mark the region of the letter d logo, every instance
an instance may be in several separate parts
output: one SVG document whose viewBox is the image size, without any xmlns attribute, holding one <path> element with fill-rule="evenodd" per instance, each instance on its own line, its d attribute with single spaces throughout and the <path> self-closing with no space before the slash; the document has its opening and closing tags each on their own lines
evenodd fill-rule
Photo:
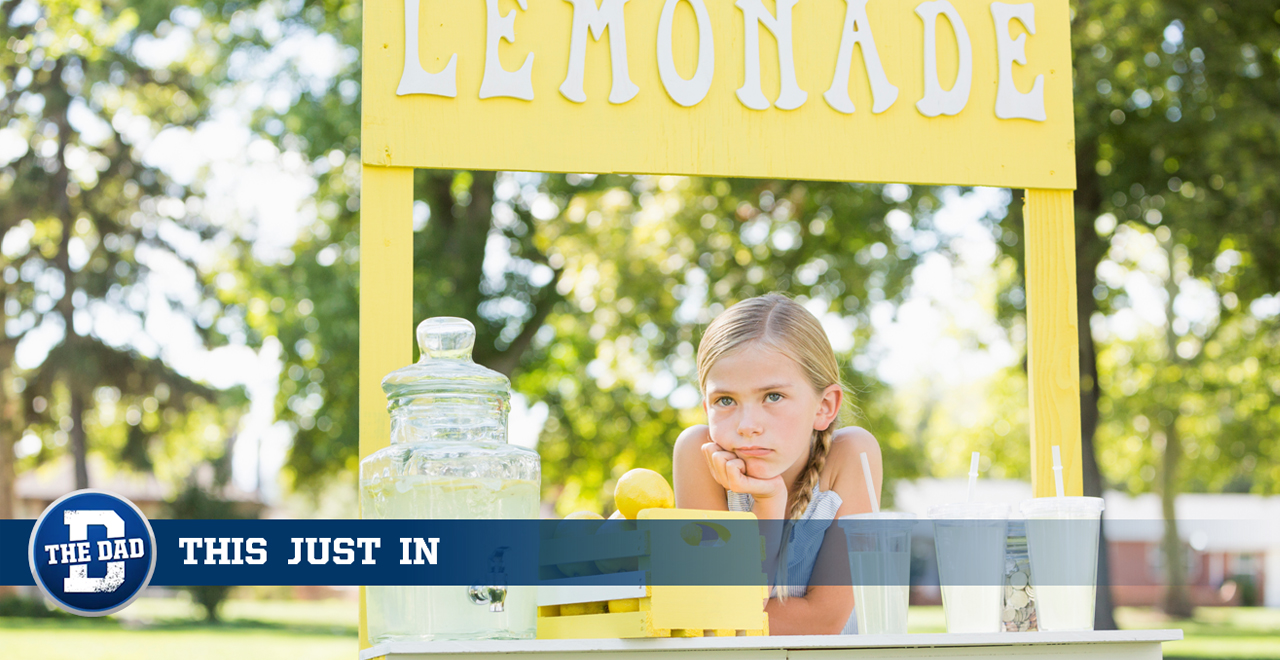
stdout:
<svg viewBox="0 0 1280 660">
<path fill-rule="evenodd" d="M 45 510 L 35 524 L 28 553 L 30 566 L 36 583 L 46 595 L 64 610 L 82 616 L 104 616 L 124 608 L 139 596 L 150 580 L 156 562 L 154 533 L 147 519 L 132 502 L 110 493 L 94 490 L 80 490 L 58 499 Z"/>
</svg>

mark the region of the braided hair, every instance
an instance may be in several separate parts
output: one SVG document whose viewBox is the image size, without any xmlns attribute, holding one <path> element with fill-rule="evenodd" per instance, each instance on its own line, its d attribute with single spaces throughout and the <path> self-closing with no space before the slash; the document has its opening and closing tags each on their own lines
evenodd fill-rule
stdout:
<svg viewBox="0 0 1280 660">
<path fill-rule="evenodd" d="M 764 345 L 790 357 L 805 373 L 812 387 L 819 392 L 836 383 L 844 389 L 840 374 L 839 365 L 829 340 L 818 319 L 801 305 L 785 295 L 773 293 L 739 302 L 715 318 L 700 340 L 697 358 L 699 384 L 704 393 L 709 370 L 720 358 L 747 345 Z M 777 584 L 784 583 L 786 571 L 785 558 L 792 521 L 799 519 L 808 507 L 828 456 L 837 422 L 833 421 L 827 428 L 813 431 L 808 459 L 804 468 L 789 489 L 787 513 L 788 523 L 784 529 L 779 555 L 779 572 Z M 851 398 L 846 394 L 842 401 L 847 402 Z"/>
</svg>

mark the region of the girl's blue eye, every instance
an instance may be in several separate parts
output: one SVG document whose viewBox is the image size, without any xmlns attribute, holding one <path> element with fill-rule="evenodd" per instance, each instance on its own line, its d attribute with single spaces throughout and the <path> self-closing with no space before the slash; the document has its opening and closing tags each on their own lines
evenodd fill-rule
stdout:
<svg viewBox="0 0 1280 660">
<path fill-rule="evenodd" d="M 773 402 L 777 402 L 782 400 L 782 395 L 778 393 L 770 393 L 766 395 L 766 400 Z"/>
<path fill-rule="evenodd" d="M 732 404 L 733 402 L 732 398 L 725 396 L 726 397 L 721 397 L 716 400 L 717 405 L 727 406 Z"/>
</svg>

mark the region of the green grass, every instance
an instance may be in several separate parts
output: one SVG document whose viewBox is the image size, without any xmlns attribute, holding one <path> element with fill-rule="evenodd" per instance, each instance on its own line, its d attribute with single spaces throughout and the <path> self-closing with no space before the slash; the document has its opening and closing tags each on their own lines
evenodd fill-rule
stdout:
<svg viewBox="0 0 1280 660">
<path fill-rule="evenodd" d="M 1273 660 L 1280 657 L 1280 609 L 1224 607 L 1216 608 L 1202 607 L 1195 610 L 1193 618 L 1188 620 L 1170 620 L 1157 611 L 1145 608 L 1118 608 L 1116 614 L 1118 624 L 1125 629 L 1181 628 L 1184 632 L 1184 641 L 1165 643 L 1164 648 L 1165 658 L 1244 660 Z"/>
<path fill-rule="evenodd" d="M 0 657 L 11 658 L 133 660 L 247 660 L 287 658 L 350 660 L 357 655 L 356 603 L 348 601 L 291 601 L 231 600 L 223 608 L 224 624 L 210 625 L 198 622 L 199 610 L 186 600 L 143 598 L 116 616 L 99 619 L 66 618 L 58 619 L 0 618 Z M 1185 640 L 1164 644 L 1165 658 L 1189 660 L 1271 660 L 1280 658 L 1280 610 L 1259 608 L 1198 608 L 1193 619 L 1183 621 L 1169 620 L 1155 610 L 1144 608 L 1119 608 L 1116 619 L 1126 629 L 1183 629 Z M 912 607 L 909 614 L 909 628 L 912 633 L 945 632 L 945 617 L 941 607 Z"/>
<path fill-rule="evenodd" d="M 5 658 L 125 660 L 175 659 L 186 660 L 304 658 L 308 660 L 351 660 L 357 653 L 357 608 L 355 602 L 341 601 L 304 602 L 231 600 L 222 609 L 223 624 L 211 625 L 198 621 L 198 608 L 183 600 L 143 598 L 115 616 L 99 619 L 48 619 L 0 618 L 0 644 Z"/>
<path fill-rule="evenodd" d="M 1182 629 L 1185 640 L 1163 644 L 1164 656 L 1167 660 L 1280 660 L 1280 609 L 1223 607 L 1218 608 L 1197 608 L 1193 618 L 1188 620 L 1170 620 L 1157 610 L 1149 608 L 1118 608 L 1116 615 L 1118 624 L 1124 629 Z M 945 616 L 941 607 L 911 607 L 908 616 L 909 631 L 914 633 L 945 632 Z"/>
</svg>

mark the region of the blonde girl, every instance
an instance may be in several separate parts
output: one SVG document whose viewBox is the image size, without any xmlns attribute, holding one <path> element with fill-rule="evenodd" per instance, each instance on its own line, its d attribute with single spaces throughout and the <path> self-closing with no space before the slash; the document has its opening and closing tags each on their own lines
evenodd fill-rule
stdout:
<svg viewBox="0 0 1280 660">
<path fill-rule="evenodd" d="M 697 368 L 708 424 L 687 428 L 677 440 L 673 459 L 676 505 L 680 508 L 750 511 L 762 520 L 808 521 L 801 525 L 787 524 L 781 534 L 766 534 L 766 574 L 777 577 L 767 606 L 771 634 L 828 634 L 856 632 L 853 593 L 846 578 L 813 579 L 817 576 L 849 575 L 842 531 L 830 522 L 838 517 L 872 510 L 858 454 L 867 453 L 878 497 L 881 483 L 881 457 L 877 440 L 865 430 L 855 427 L 835 428 L 846 397 L 836 357 L 818 319 L 787 296 L 772 294 L 742 301 L 719 315 L 708 327 L 698 349 Z"/>
</svg>

